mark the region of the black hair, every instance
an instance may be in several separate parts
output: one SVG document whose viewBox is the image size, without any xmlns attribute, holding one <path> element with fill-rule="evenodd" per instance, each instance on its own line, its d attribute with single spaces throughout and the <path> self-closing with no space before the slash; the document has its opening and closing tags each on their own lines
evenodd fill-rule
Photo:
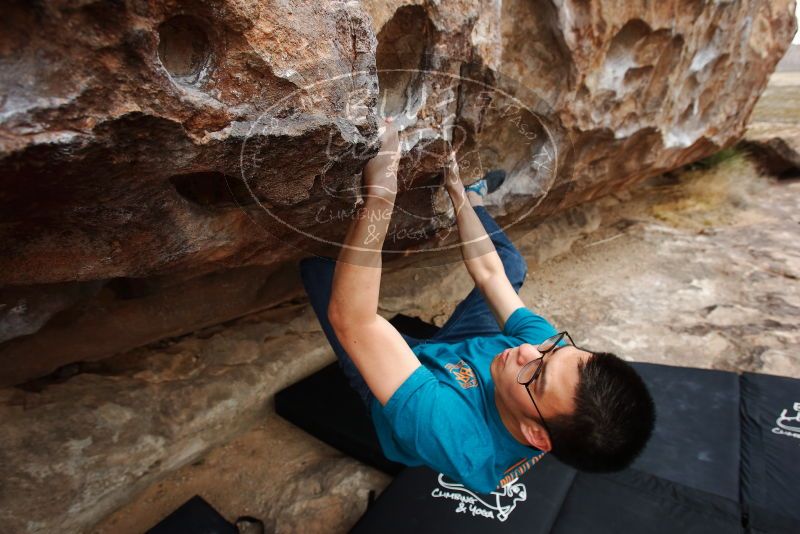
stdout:
<svg viewBox="0 0 800 534">
<path fill-rule="evenodd" d="M 651 436 L 656 419 L 655 408 L 652 398 L 644 382 L 632 366 L 612 353 L 596 352 L 585 362 L 579 364 L 579 381 L 574 395 L 575 409 L 574 414 L 557 416 L 547 422 L 552 448 L 552 454 L 565 463 L 583 471 L 594 472 L 606 472 L 624 469 L 638 456 Z"/>
</svg>

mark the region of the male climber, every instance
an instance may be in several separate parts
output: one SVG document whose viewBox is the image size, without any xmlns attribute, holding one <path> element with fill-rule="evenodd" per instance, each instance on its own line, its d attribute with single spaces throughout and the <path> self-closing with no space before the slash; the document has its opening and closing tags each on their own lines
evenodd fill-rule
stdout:
<svg viewBox="0 0 800 534">
<path fill-rule="evenodd" d="M 363 171 L 364 201 L 350 227 L 337 261 L 313 257 L 301 261 L 301 275 L 311 303 L 350 383 L 367 405 L 384 453 L 389 459 L 409 465 L 426 465 L 478 492 L 488 493 L 527 470 L 545 451 L 583 471 L 608 471 L 622 469 L 634 459 L 649 439 L 655 420 L 654 405 L 644 383 L 631 366 L 612 354 L 578 349 L 567 332 L 558 333 L 548 321 L 527 309 L 518 295 L 527 271 L 524 259 L 483 207 L 484 182 L 468 191 L 461 182 L 453 153 L 446 171 L 445 186 L 455 208 L 463 261 L 476 286 L 432 339 L 420 340 L 405 336 L 377 313 L 381 273 L 381 251 L 393 209 L 397 189 L 398 131 L 391 118 L 381 123 L 380 153 L 368 162 Z"/>
</svg>

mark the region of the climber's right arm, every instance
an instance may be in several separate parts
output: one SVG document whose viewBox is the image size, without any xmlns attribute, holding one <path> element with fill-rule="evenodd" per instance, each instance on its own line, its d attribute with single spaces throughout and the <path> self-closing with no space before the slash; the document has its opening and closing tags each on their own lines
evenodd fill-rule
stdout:
<svg viewBox="0 0 800 534">
<path fill-rule="evenodd" d="M 354 363 L 375 397 L 384 405 L 405 380 L 420 366 L 420 362 L 399 332 L 377 312 L 382 265 L 381 252 L 393 210 L 397 189 L 396 164 L 399 157 L 399 144 L 396 126 L 387 121 L 380 138 L 382 142 L 379 155 L 372 159 L 364 169 L 364 204 L 350 226 L 336 264 L 328 313 L 329 320 L 339 341 Z"/>
</svg>

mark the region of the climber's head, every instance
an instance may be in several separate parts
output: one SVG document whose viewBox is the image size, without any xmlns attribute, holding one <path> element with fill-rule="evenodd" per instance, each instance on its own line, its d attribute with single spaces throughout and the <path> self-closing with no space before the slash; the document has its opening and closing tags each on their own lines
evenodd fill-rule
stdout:
<svg viewBox="0 0 800 534">
<path fill-rule="evenodd" d="M 651 435 L 655 420 L 654 403 L 642 379 L 630 365 L 613 354 L 587 351 L 565 342 L 565 336 L 554 346 L 525 344 L 506 350 L 495 358 L 490 367 L 495 384 L 497 406 L 506 425 L 515 437 L 541 450 L 550 451 L 563 462 L 585 471 L 611 471 L 625 468 L 639 454 Z"/>
</svg>

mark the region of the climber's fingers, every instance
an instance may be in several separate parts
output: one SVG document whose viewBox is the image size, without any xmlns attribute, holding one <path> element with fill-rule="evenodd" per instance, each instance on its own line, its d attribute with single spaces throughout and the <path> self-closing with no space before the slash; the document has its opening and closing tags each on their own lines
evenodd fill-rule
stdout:
<svg viewBox="0 0 800 534">
<path fill-rule="evenodd" d="M 444 169 L 445 179 L 445 183 L 448 185 L 456 185 L 461 183 L 459 166 L 458 165 L 456 151 L 452 150 L 448 153 L 447 162 Z"/>
</svg>

